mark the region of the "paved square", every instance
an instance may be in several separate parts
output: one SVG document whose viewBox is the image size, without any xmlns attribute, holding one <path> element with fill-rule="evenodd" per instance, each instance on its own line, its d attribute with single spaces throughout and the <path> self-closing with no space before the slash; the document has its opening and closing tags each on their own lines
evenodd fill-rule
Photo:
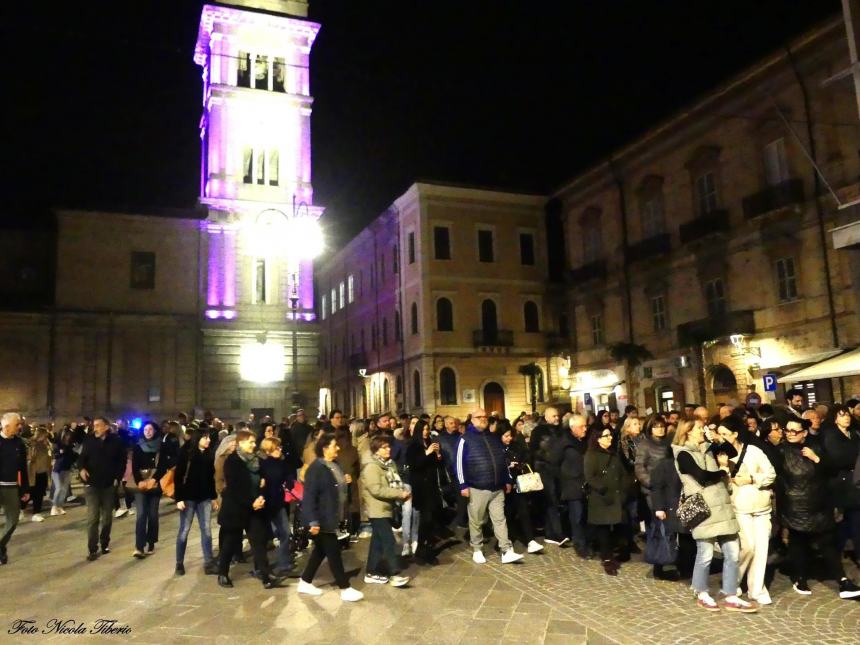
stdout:
<svg viewBox="0 0 860 645">
<path fill-rule="evenodd" d="M 11 544 L 9 565 L 0 567 L 3 597 L 1 643 L 55 641 L 177 643 L 405 643 L 462 644 L 697 643 L 736 645 L 740 643 L 855 644 L 860 642 L 860 602 L 839 600 L 833 583 L 813 583 L 813 597 L 796 596 L 785 578 L 779 575 L 770 589 L 775 602 L 756 615 L 710 614 L 696 608 L 684 584 L 655 581 L 646 576 L 651 567 L 640 563 L 625 564 L 617 578 L 606 577 L 597 562 L 581 562 L 570 551 L 548 547 L 543 555 L 527 556 L 523 564 L 503 565 L 488 548 L 488 565 L 473 565 L 468 549 L 459 545 L 441 555 L 442 565 L 432 568 L 410 568 L 414 581 L 406 590 L 363 583 L 360 575 L 353 580 L 367 595 L 360 603 L 343 603 L 332 585 L 321 598 L 297 597 L 294 580 L 285 588 L 268 592 L 246 574 L 249 564 L 233 567 L 234 590 L 219 589 L 213 576 L 203 576 L 199 539 L 193 528 L 186 558 L 187 576 L 174 577 L 174 548 L 178 516 L 173 502 L 162 502 L 160 540 L 155 554 L 140 562 L 132 558 L 134 516 L 115 520 L 111 553 L 92 563 L 85 561 L 84 508 L 72 507 L 65 517 L 48 517 L 43 524 L 21 523 Z M 70 620 L 92 629 L 98 619 L 109 619 L 132 628 L 129 635 L 8 634 L 16 619 L 33 620 L 43 630 L 51 619 Z M 345 555 L 348 570 L 363 565 L 368 541 L 363 540 Z M 320 578 L 327 583 L 332 579 L 324 568 Z"/>
</svg>

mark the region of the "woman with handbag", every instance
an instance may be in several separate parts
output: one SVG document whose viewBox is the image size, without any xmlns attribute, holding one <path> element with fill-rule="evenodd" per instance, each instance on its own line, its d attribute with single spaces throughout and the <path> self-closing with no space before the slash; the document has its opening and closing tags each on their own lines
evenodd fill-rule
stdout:
<svg viewBox="0 0 860 645">
<path fill-rule="evenodd" d="M 136 516 L 134 558 L 141 559 L 145 557 L 144 547 L 147 553 L 152 553 L 158 540 L 159 517 L 158 512 L 159 504 L 162 494 L 159 481 L 168 468 L 162 453 L 164 444 L 157 423 L 149 421 L 144 426 L 143 435 L 133 449 L 132 458 L 132 476 L 135 483 L 135 502 Z"/>
<path fill-rule="evenodd" d="M 279 542 L 277 553 L 277 569 L 273 572 L 275 576 L 286 575 L 292 577 L 299 577 L 294 572 L 295 566 L 290 548 L 290 524 L 288 508 L 285 502 L 285 491 L 293 488 L 295 481 L 295 468 L 284 459 L 282 443 L 277 437 L 271 437 L 262 439 L 260 454 L 260 471 L 265 483 L 264 489 L 265 504 L 264 511 Z"/>
<path fill-rule="evenodd" d="M 753 613 L 758 611 L 758 604 L 738 598 L 739 525 L 730 500 L 728 486 L 729 468 L 719 466 L 713 453 L 702 420 L 680 422 L 673 441 L 673 449 L 683 491 L 684 499 L 679 510 L 679 515 L 682 519 L 687 518 L 687 525 L 691 530 L 697 546 L 697 551 L 692 580 L 692 587 L 697 596 L 697 606 L 709 611 L 719 611 L 721 607 L 709 594 L 708 582 L 715 543 L 719 543 L 723 555 L 722 590 L 725 597 L 722 608 L 732 612 Z M 697 512 L 692 520 L 688 510 L 695 507 Z"/>
<path fill-rule="evenodd" d="M 729 466 L 732 474 L 731 483 L 731 499 L 740 530 L 739 580 L 747 576 L 748 597 L 761 605 L 770 605 L 772 601 L 765 586 L 765 577 L 771 531 L 772 487 L 776 477 L 775 470 L 762 450 L 751 443 L 742 443 L 741 437 L 753 437 L 745 431 L 745 424 L 736 417 L 730 416 L 719 422 L 717 432 L 722 442 L 732 446 L 737 455 L 730 459 L 724 452 L 716 452 L 719 466 Z"/>
<path fill-rule="evenodd" d="M 528 493 L 519 491 L 516 484 L 505 498 L 505 513 L 512 540 L 519 539 L 527 548 L 528 553 L 537 553 L 543 550 L 543 546 L 534 539 L 535 535 L 531 519 Z M 508 469 L 515 483 L 520 475 L 533 472 L 529 460 L 530 452 L 525 442 L 507 420 L 503 419 L 498 422 L 498 432 L 504 446 Z"/>
<path fill-rule="evenodd" d="M 696 544 L 687 528 L 682 525 L 677 516 L 677 510 L 682 490 L 681 481 L 678 474 L 671 445 L 664 447 L 664 458 L 657 462 L 650 475 L 650 502 L 654 518 L 651 526 L 661 524 L 669 542 L 677 540 L 677 551 L 674 563 L 676 570 L 665 570 L 665 563 L 653 563 L 653 576 L 657 579 L 675 581 L 682 578 L 686 579 L 692 576 L 696 552 Z M 646 561 L 649 550 L 646 542 Z"/>
<path fill-rule="evenodd" d="M 623 533 L 623 505 L 625 498 L 627 479 L 624 467 L 617 453 L 612 428 L 604 427 L 592 435 L 584 460 L 584 472 L 585 482 L 588 489 L 588 524 L 597 539 L 602 563 L 605 573 L 611 576 L 617 576 L 621 561 L 614 552 Z"/>
<path fill-rule="evenodd" d="M 179 526 L 176 543 L 176 564 L 175 571 L 177 575 L 185 575 L 184 560 L 188 538 L 194 518 L 196 517 L 201 537 L 201 544 L 204 560 L 204 570 L 207 575 L 217 574 L 217 564 L 213 558 L 211 523 L 212 510 L 217 510 L 217 496 L 215 488 L 214 451 L 211 447 L 211 437 L 205 429 L 196 429 L 191 432 L 190 439 L 180 449 L 176 468 L 175 489 L 175 497 L 180 516 Z"/>
</svg>

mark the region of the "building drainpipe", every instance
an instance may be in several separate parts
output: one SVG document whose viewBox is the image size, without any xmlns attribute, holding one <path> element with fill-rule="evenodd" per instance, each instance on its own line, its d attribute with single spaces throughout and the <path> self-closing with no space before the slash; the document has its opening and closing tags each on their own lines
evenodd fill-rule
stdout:
<svg viewBox="0 0 860 645">
<path fill-rule="evenodd" d="M 812 172 L 814 191 L 813 199 L 816 211 L 819 239 L 825 273 L 825 282 L 828 305 L 832 344 L 835 349 L 840 348 L 840 343 L 837 323 L 830 265 L 828 254 L 828 242 L 824 219 L 824 210 L 820 200 L 821 190 L 821 181 L 816 168 L 819 164 L 817 154 L 817 148 L 814 133 L 808 88 L 804 79 L 801 74 L 790 46 L 786 45 L 785 49 L 788 61 L 794 74 L 801 92 L 803 101 L 804 117 L 810 147 L 809 151 L 814 165 Z M 840 388 L 840 399 L 844 399 L 844 381 L 840 377 L 838 381 Z"/>
</svg>

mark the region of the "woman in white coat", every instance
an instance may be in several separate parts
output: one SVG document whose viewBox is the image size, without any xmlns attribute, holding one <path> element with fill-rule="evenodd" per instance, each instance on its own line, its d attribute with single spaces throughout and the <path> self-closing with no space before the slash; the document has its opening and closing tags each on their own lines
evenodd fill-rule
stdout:
<svg viewBox="0 0 860 645">
<path fill-rule="evenodd" d="M 763 451 L 751 443 L 742 441 L 746 438 L 744 424 L 733 415 L 719 421 L 718 432 L 720 440 L 734 448 L 735 456 L 718 453 L 718 463 L 722 466 L 728 465 L 732 475 L 730 488 L 731 499 L 739 526 L 740 547 L 738 579 L 742 580 L 745 573 L 747 577 L 748 597 L 761 605 L 768 605 L 772 602 L 765 586 L 765 574 L 771 530 L 771 518 L 773 493 L 772 489 L 776 476 L 775 470 Z"/>
</svg>

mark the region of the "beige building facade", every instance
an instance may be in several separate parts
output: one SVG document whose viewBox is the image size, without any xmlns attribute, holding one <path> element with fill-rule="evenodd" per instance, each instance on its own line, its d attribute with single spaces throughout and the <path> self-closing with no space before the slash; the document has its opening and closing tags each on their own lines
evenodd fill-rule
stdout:
<svg viewBox="0 0 860 645">
<path fill-rule="evenodd" d="M 532 407 L 532 379 L 538 393 L 535 403 L 542 408 L 553 395 L 553 362 L 548 358 L 547 339 L 556 324 L 548 299 L 544 197 L 417 182 L 338 253 L 325 259 L 317 269 L 322 369 L 320 409 L 342 408 L 346 413 L 362 416 L 383 411 L 464 415 L 477 405 L 512 417 Z"/>
<path fill-rule="evenodd" d="M 751 67 L 672 119 L 656 127 L 611 156 L 610 160 L 571 180 L 553 195 L 552 206 L 563 220 L 568 264 L 567 307 L 576 329 L 570 348 L 570 395 L 574 408 L 593 408 L 634 403 L 642 410 L 664 410 L 687 403 L 744 402 L 751 385 L 763 397 L 765 375 L 781 376 L 858 345 L 860 338 L 854 252 L 835 251 L 830 233 L 844 218 L 830 192 L 858 190 L 860 133 L 854 96 L 825 81 L 847 66 L 848 54 L 842 22 L 836 21 L 809 32 L 789 48 Z M 809 402 L 843 400 L 860 392 L 860 379 L 849 378 L 785 384 L 803 388 Z M 610 350 L 617 342 L 644 346 L 655 357 L 632 370 L 612 359 Z M 784 386 L 771 396 L 781 397 Z"/>
</svg>

